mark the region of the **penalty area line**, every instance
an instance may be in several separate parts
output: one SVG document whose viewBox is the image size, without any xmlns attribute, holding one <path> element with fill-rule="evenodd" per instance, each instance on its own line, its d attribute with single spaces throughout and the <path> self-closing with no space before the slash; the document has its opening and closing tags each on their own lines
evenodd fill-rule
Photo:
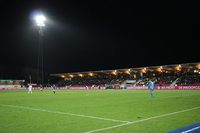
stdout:
<svg viewBox="0 0 200 133">
<path fill-rule="evenodd" d="M 186 112 L 197 109 L 200 109 L 200 106 L 199 106 L 197 107 L 196 107 L 189 109 L 182 110 L 170 113 L 168 113 L 161 115 L 151 117 L 144 119 L 139 120 L 125 123 L 116 125 L 114 126 L 107 127 L 94 130 L 83 132 L 86 133 L 92 133 L 96 132 L 103 131 L 115 128 L 124 126 L 133 124 L 138 123 L 145 121 L 146 121 L 159 118 L 173 115 L 181 113 Z"/>
<path fill-rule="evenodd" d="M 24 106 L 11 105 L 5 104 L 0 104 L 0 106 L 12 107 L 13 108 L 23 109 L 35 111 L 45 112 L 57 114 L 66 115 L 80 117 L 95 119 L 107 121 L 119 122 L 124 123 L 130 122 L 128 121 L 118 120 L 114 119 L 106 118 L 94 116 L 85 115 L 72 113 L 62 112 L 58 111 L 54 111 L 43 109 L 35 108 Z"/>
</svg>

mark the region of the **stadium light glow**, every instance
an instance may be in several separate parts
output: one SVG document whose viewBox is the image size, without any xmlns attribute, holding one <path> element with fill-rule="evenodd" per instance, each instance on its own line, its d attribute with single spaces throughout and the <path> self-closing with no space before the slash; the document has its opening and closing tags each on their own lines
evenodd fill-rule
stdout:
<svg viewBox="0 0 200 133">
<path fill-rule="evenodd" d="M 129 69 L 125 71 L 126 74 L 130 74 L 130 71 L 132 70 Z"/>
<path fill-rule="evenodd" d="M 117 70 L 115 70 L 111 72 L 113 75 L 117 75 Z"/>
<path fill-rule="evenodd" d="M 200 64 L 197 64 L 196 67 L 198 69 L 200 69 Z"/>
<path fill-rule="evenodd" d="M 94 74 L 92 73 L 87 74 L 90 76 L 94 76 Z"/>
<path fill-rule="evenodd" d="M 143 68 L 141 71 L 142 73 L 146 73 L 147 72 L 147 68 Z"/>
<path fill-rule="evenodd" d="M 175 67 L 176 72 L 177 71 L 181 71 L 181 67 L 183 66 L 179 65 Z"/>
<path fill-rule="evenodd" d="M 163 67 L 161 65 L 158 69 L 157 67 L 157 71 L 160 72 L 164 72 L 162 71 Z"/>
<path fill-rule="evenodd" d="M 72 78 L 75 76 L 71 74 L 69 76 Z"/>
<path fill-rule="evenodd" d="M 83 77 L 83 74 L 79 74 L 80 77 Z"/>
<path fill-rule="evenodd" d="M 37 26 L 41 27 L 44 27 L 45 25 L 46 18 L 43 14 L 39 14 L 34 17 L 34 18 L 37 25 Z"/>
<path fill-rule="evenodd" d="M 60 77 L 65 78 L 65 76 L 63 75 Z"/>
</svg>

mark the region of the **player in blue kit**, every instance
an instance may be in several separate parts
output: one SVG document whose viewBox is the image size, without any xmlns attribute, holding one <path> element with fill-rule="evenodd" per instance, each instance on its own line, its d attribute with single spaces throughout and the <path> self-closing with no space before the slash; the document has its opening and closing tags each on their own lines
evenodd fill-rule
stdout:
<svg viewBox="0 0 200 133">
<path fill-rule="evenodd" d="M 153 97 L 154 87 L 154 82 L 150 80 L 148 85 L 148 89 L 149 87 L 151 97 Z"/>
</svg>

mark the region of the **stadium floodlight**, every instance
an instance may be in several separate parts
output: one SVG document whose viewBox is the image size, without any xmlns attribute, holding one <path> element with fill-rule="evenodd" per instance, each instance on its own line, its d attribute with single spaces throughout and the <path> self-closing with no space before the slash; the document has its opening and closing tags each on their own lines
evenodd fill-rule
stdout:
<svg viewBox="0 0 200 133">
<path fill-rule="evenodd" d="M 37 25 L 37 26 L 42 27 L 46 26 L 45 25 L 46 17 L 44 15 L 40 14 L 38 15 L 36 15 L 35 18 L 34 18 Z"/>
<path fill-rule="evenodd" d="M 46 17 L 40 12 L 38 13 L 36 13 L 33 18 L 38 28 L 39 34 L 39 43 L 38 52 L 39 50 L 38 55 L 38 69 L 37 80 L 37 84 L 42 86 L 43 87 L 44 76 L 43 63 L 43 42 L 44 30 L 46 19 Z"/>
</svg>

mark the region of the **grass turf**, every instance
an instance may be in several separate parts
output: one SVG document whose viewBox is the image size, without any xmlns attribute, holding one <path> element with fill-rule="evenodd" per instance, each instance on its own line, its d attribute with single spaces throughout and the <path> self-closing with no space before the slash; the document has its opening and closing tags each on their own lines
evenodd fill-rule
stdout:
<svg viewBox="0 0 200 133">
<path fill-rule="evenodd" d="M 140 122 L 100 131 L 98 132 L 113 133 L 120 133 L 124 132 L 129 133 L 135 132 L 146 133 L 152 132 L 157 133 L 166 132 L 195 123 L 200 122 L 200 108 L 180 113 L 148 120 L 143 120 L 147 118 L 184 110 L 196 107 L 200 107 L 200 91 L 196 90 L 171 90 L 163 90 L 155 91 L 155 97 L 151 98 L 147 90 L 92 90 L 88 91 L 74 90 L 57 90 L 55 96 L 51 90 L 39 91 L 33 91 L 33 94 L 27 94 L 27 91 L 20 90 L 22 91 L 0 91 L 0 133 L 16 133 L 35 132 L 39 133 L 52 132 L 56 133 L 60 132 L 75 133 L 80 133 L 113 126 L 123 124 L 123 122 L 84 117 L 87 116 L 92 116 L 127 121 L 136 121 L 141 120 Z M 72 113 L 76 115 L 64 114 L 66 113 Z M 85 115 L 83 116 L 74 116 L 77 115 Z"/>
</svg>

